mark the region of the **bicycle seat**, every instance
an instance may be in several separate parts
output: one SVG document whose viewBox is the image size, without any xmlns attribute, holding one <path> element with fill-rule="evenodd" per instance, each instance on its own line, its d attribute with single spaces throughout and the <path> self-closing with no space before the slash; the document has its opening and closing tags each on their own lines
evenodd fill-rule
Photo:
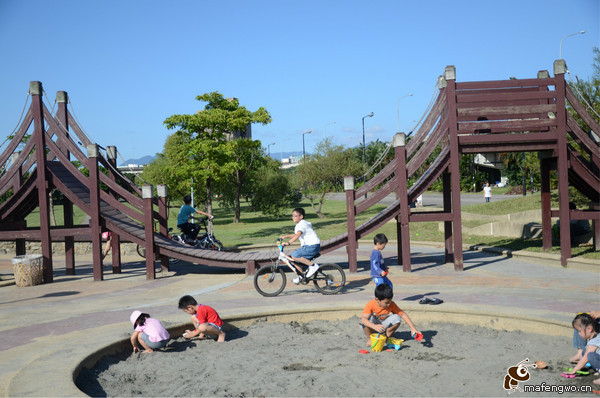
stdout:
<svg viewBox="0 0 600 398">
<path fill-rule="evenodd" d="M 317 254 L 313 257 L 310 259 L 308 259 L 312 261 L 314 260 L 318 258 L 318 256 L 319 258 L 321 254 L 319 253 Z"/>
</svg>

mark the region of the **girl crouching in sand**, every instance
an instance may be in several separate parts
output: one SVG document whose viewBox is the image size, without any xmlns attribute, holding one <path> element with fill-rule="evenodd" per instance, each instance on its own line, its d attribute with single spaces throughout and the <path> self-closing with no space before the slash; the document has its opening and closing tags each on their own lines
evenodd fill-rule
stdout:
<svg viewBox="0 0 600 398">
<path fill-rule="evenodd" d="M 133 347 L 133 352 L 136 353 L 140 350 L 138 343 L 144 348 L 144 353 L 150 353 L 157 349 L 165 347 L 168 343 L 170 339 L 169 333 L 157 319 L 151 318 L 149 314 L 136 310 L 130 315 L 130 320 L 133 325 L 134 331 L 130 339 Z"/>
<path fill-rule="evenodd" d="M 564 374 L 573 375 L 578 371 L 585 367 L 588 362 L 589 362 L 594 371 L 598 372 L 600 368 L 600 327 L 596 320 L 587 313 L 583 313 L 576 316 L 572 323 L 573 328 L 577 330 L 579 336 L 587 342 L 580 359 L 571 371 L 564 372 Z M 593 384 L 600 384 L 600 379 L 593 380 Z"/>
</svg>

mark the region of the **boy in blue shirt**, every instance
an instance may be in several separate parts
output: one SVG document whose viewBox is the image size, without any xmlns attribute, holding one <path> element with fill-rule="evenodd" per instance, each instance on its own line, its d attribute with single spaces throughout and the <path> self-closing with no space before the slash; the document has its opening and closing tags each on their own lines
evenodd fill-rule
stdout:
<svg viewBox="0 0 600 398">
<path fill-rule="evenodd" d="M 193 240 L 197 237 L 200 227 L 198 224 L 194 224 L 189 222 L 189 218 L 196 213 L 202 214 L 208 217 L 209 220 L 211 220 L 215 217 L 209 214 L 199 210 L 197 210 L 190 205 L 191 201 L 191 196 L 187 195 L 183 197 L 184 204 L 180 209 L 179 213 L 177 217 L 177 227 L 185 234 L 187 238 Z"/>
<path fill-rule="evenodd" d="M 386 284 L 393 288 L 393 284 L 392 283 L 387 276 L 388 272 L 388 268 L 384 264 L 384 260 L 381 252 L 385 247 L 388 242 L 388 240 L 385 234 L 379 233 L 374 238 L 374 248 L 371 254 L 370 260 L 371 270 L 371 276 L 376 285 Z"/>
</svg>

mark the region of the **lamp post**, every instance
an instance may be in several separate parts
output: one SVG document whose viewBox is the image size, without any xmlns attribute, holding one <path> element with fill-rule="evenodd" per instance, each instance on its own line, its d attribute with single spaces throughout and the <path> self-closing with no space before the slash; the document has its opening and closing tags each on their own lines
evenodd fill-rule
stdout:
<svg viewBox="0 0 600 398">
<path fill-rule="evenodd" d="M 364 119 L 368 117 L 373 117 L 374 115 L 374 113 L 372 111 L 371 113 L 363 117 L 362 118 L 362 126 L 363 150 L 363 171 L 366 170 L 366 151 L 365 134 Z"/>
<path fill-rule="evenodd" d="M 586 32 L 585 30 L 581 30 L 583 31 L 576 32 L 568 35 L 562 38 L 559 47 L 559 59 L 562 59 L 562 44 L 565 39 L 572 36 L 579 34 L 585 34 Z"/>
<path fill-rule="evenodd" d="M 309 130 L 305 131 L 307 132 L 302 133 L 303 145 L 303 161 L 305 158 L 305 141 L 304 136 L 307 134 L 309 134 L 313 131 Z"/>
<path fill-rule="evenodd" d="M 336 123 L 334 120 L 333 122 L 327 123 L 324 127 L 324 139 L 326 139 L 327 138 L 326 131 L 327 126 L 332 124 L 336 124 Z"/>
<path fill-rule="evenodd" d="M 269 143 L 267 147 L 268 151 L 268 155 L 270 158 L 270 146 L 276 145 L 275 144 L 274 142 L 270 144 Z"/>
<path fill-rule="evenodd" d="M 414 95 L 411 92 L 410 94 L 403 96 L 398 99 L 397 108 L 397 132 L 400 132 L 400 123 L 399 108 L 400 100 L 407 97 L 412 96 Z"/>
</svg>

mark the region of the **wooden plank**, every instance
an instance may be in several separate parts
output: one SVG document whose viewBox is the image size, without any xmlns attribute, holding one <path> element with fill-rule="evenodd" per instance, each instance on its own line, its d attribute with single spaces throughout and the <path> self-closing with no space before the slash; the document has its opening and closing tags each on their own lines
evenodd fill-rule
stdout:
<svg viewBox="0 0 600 398">
<path fill-rule="evenodd" d="M 555 98 L 555 91 L 550 91 L 544 92 L 536 91 L 534 92 L 515 92 L 491 94 L 479 94 L 475 93 L 471 94 L 463 94 L 457 95 L 456 99 L 457 103 L 472 102 L 479 102 L 490 101 L 494 102 L 499 101 L 531 100 L 535 100 Z"/>
<path fill-rule="evenodd" d="M 472 116 L 477 117 L 483 115 L 487 117 L 495 115 L 514 114 L 512 115 L 527 114 L 531 114 L 552 112 L 556 112 L 556 104 L 550 104 L 548 105 L 540 105 L 518 106 L 501 106 L 493 107 L 489 106 L 483 107 L 459 108 L 457 109 L 458 116 Z"/>
</svg>

